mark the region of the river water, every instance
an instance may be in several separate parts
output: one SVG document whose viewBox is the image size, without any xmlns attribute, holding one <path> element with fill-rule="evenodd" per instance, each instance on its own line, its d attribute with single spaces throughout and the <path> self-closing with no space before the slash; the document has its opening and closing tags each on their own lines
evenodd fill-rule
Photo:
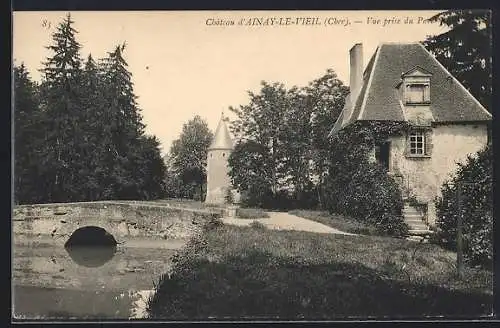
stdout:
<svg viewBox="0 0 500 328">
<path fill-rule="evenodd" d="M 125 319 L 145 317 L 146 303 L 161 275 L 167 272 L 172 264 L 172 255 L 185 244 L 186 240 L 132 240 L 114 249 L 107 247 L 81 247 L 70 250 L 50 243 L 50 239 L 45 242 L 39 240 L 35 243 L 16 244 L 13 248 L 12 282 L 13 318 L 20 319 Z"/>
</svg>

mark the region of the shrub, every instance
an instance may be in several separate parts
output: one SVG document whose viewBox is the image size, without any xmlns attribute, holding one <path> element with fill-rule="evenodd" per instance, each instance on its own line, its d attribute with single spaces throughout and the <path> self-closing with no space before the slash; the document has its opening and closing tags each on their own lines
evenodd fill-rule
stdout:
<svg viewBox="0 0 500 328">
<path fill-rule="evenodd" d="M 385 122 L 369 122 L 361 123 L 357 122 L 340 131 L 333 140 L 329 170 L 324 186 L 326 203 L 326 207 L 330 212 L 342 214 L 376 226 L 380 233 L 392 235 L 407 235 L 408 227 L 402 216 L 403 203 L 402 194 L 398 184 L 379 164 L 370 161 L 368 155 L 376 143 L 384 140 L 389 136 L 403 131 L 406 127 L 405 123 Z"/>
<path fill-rule="evenodd" d="M 224 199 L 227 204 L 233 204 L 234 202 L 234 197 L 231 188 L 226 188 L 225 195 Z"/>
<path fill-rule="evenodd" d="M 265 225 L 258 221 L 255 220 L 250 223 L 250 227 L 251 227 L 257 230 L 264 230 L 266 229 Z"/>
<path fill-rule="evenodd" d="M 203 228 L 206 231 L 208 231 L 212 229 L 216 229 L 224 225 L 223 221 L 221 219 L 219 214 L 211 214 L 208 220 L 204 223 Z"/>
<path fill-rule="evenodd" d="M 241 219 L 252 219 L 269 218 L 269 216 L 264 210 L 257 208 L 237 208 L 236 211 L 236 216 Z"/>
<path fill-rule="evenodd" d="M 493 196 L 492 191 L 493 183 L 492 179 L 493 169 L 493 155 L 491 145 L 476 154 L 478 156 L 469 156 L 465 164 L 459 164 L 455 176 L 443 184 L 441 191 L 441 196 L 436 199 L 437 220 L 436 224 L 437 230 L 435 241 L 449 249 L 456 250 L 456 228 L 459 211 L 457 192 L 458 184 L 466 182 L 473 183 L 463 185 L 462 193 L 463 247 L 465 259 L 472 265 L 492 266 L 493 252 Z"/>
</svg>

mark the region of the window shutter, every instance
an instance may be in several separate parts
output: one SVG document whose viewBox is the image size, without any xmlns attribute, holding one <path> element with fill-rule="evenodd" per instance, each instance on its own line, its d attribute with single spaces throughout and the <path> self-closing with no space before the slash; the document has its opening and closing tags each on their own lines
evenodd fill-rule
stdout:
<svg viewBox="0 0 500 328">
<path fill-rule="evenodd" d="M 425 131 L 425 155 L 427 156 L 431 156 L 432 152 L 433 145 L 432 136 L 433 132 L 432 129 L 430 129 Z"/>
<path fill-rule="evenodd" d="M 404 95 L 405 103 L 411 102 L 410 101 L 410 85 L 405 85 Z"/>
<path fill-rule="evenodd" d="M 406 156 L 410 155 L 410 136 L 411 132 L 407 132 L 406 135 L 406 139 L 405 144 L 406 144 L 404 152 L 405 157 Z"/>
</svg>

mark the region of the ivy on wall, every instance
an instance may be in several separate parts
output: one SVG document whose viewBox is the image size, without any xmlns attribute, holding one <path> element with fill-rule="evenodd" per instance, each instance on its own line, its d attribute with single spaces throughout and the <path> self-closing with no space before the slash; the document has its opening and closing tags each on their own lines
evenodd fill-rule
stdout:
<svg viewBox="0 0 500 328">
<path fill-rule="evenodd" d="M 404 221 L 402 215 L 403 203 L 401 190 L 398 184 L 386 171 L 381 165 L 370 160 L 370 155 L 373 151 L 374 146 L 387 140 L 390 136 L 403 135 L 411 129 L 411 125 L 406 122 L 380 121 L 357 121 L 338 132 L 332 139 L 328 175 L 324 187 L 327 200 L 327 207 L 330 211 L 350 216 L 357 220 L 368 222 L 377 226 L 380 232 L 392 235 L 405 235 L 408 231 L 408 227 Z"/>
</svg>

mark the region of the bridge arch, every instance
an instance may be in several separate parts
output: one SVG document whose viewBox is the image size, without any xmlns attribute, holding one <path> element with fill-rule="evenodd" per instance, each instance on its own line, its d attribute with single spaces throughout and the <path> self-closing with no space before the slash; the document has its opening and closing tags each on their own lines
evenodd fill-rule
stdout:
<svg viewBox="0 0 500 328">
<path fill-rule="evenodd" d="M 77 228 L 71 235 L 64 245 L 65 248 L 71 259 L 76 263 L 81 266 L 92 268 L 99 267 L 110 261 L 115 255 L 117 248 L 117 242 L 113 235 L 103 228 L 98 226 L 93 225 Z"/>
<path fill-rule="evenodd" d="M 99 226 L 91 225 L 88 225 L 78 228 L 70 235 L 69 239 L 65 242 L 65 247 L 80 246 L 116 246 L 117 242 L 114 236 L 108 231 L 106 229 Z"/>
</svg>

